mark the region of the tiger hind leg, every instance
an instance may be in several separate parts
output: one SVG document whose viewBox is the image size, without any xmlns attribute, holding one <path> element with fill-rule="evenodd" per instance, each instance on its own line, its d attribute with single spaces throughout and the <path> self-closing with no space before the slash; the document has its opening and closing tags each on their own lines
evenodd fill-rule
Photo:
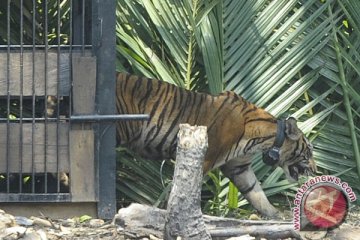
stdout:
<svg viewBox="0 0 360 240">
<path fill-rule="evenodd" d="M 280 213 L 269 201 L 260 185 L 260 184 L 250 166 L 250 163 L 246 164 L 242 164 L 235 161 L 231 161 L 221 167 L 221 170 L 225 176 L 229 178 L 253 207 L 262 215 L 271 218 L 280 218 Z"/>
</svg>

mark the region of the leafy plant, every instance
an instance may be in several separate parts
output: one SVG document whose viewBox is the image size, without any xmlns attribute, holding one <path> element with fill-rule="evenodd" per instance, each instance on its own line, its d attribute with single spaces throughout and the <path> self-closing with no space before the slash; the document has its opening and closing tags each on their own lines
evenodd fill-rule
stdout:
<svg viewBox="0 0 360 240">
<path fill-rule="evenodd" d="M 52 44 L 58 44 L 58 40 L 62 44 L 69 44 L 70 28 L 70 0 L 46 0 L 30 0 L 26 1 L 16 0 L 4 0 L 0 2 L 0 44 L 20 45 L 21 43 L 26 45 L 35 44 L 39 45 Z"/>
<path fill-rule="evenodd" d="M 133 201 L 140 203 L 158 206 L 164 206 L 166 198 L 170 192 L 173 167 L 173 163 L 158 161 L 149 161 L 138 157 L 134 157 L 135 154 L 124 148 L 118 148 L 117 150 L 119 162 L 118 163 L 118 168 L 122 168 L 118 175 L 117 186 L 118 193 L 120 193 L 118 197 L 119 202 L 119 206 L 127 205 Z"/>
</svg>

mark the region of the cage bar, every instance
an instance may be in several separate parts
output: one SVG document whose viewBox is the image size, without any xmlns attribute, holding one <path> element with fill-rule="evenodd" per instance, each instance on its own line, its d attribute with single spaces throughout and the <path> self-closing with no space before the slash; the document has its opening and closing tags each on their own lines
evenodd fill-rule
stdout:
<svg viewBox="0 0 360 240">
<path fill-rule="evenodd" d="M 57 89 L 56 96 L 57 102 L 59 101 L 60 97 L 59 93 L 60 79 L 60 71 L 59 67 L 60 63 L 60 42 L 61 24 L 60 17 L 61 13 L 60 4 L 60 0 L 57 0 L 57 24 L 56 28 L 57 36 Z M 59 137 L 59 132 L 60 134 L 59 128 L 60 110 L 60 106 L 61 105 L 57 104 L 56 109 L 56 118 L 57 116 L 56 125 L 56 130 L 57 134 L 56 143 L 56 174 L 57 172 L 56 181 L 56 188 L 57 192 L 60 192 L 60 180 L 59 155 L 59 142 L 60 144 Z"/>
<path fill-rule="evenodd" d="M 23 192 L 22 188 L 22 184 L 21 184 L 23 176 L 23 120 L 22 122 L 23 114 L 23 91 L 24 93 L 23 86 L 24 88 L 23 79 L 23 28 L 23 0 L 20 0 L 20 52 L 20 98 L 19 96 L 20 104 L 20 135 L 19 140 L 20 138 L 19 155 L 19 160 L 18 158 L 19 164 L 19 192 L 21 193 Z"/>
<path fill-rule="evenodd" d="M 115 82 L 115 61 L 116 57 L 115 50 L 115 25 L 116 19 L 115 15 L 116 1 L 93 1 L 93 13 L 92 18 L 93 24 L 92 39 L 93 49 L 97 59 L 97 67 L 98 71 L 97 78 L 97 97 L 96 101 L 98 106 L 97 113 L 101 115 L 115 114 L 115 94 L 114 90 L 116 85 Z M 100 177 L 98 192 L 99 199 L 98 204 L 98 216 L 105 218 L 112 218 L 116 211 L 115 177 L 116 161 L 115 162 L 116 155 L 114 148 L 116 144 L 115 135 L 116 130 L 114 124 L 99 124 L 96 134 L 96 141 L 100 148 L 96 148 L 95 153 L 96 163 L 102 163 L 97 165 L 98 176 Z"/>
<path fill-rule="evenodd" d="M 17 6 L 13 1 L 7 0 L 6 12 L 1 12 L 6 14 L 6 35 L 1 37 L 6 40 L 4 45 L 0 45 L 0 73 L 0 82 L 6 87 L 0 88 L 0 105 L 6 108 L 0 115 L 0 160 L 0 201 L 16 201 L 23 198 L 22 194 L 27 194 L 26 201 L 32 201 L 28 194 L 41 194 L 32 200 L 36 202 L 48 193 L 49 185 L 49 179 L 55 178 L 56 184 L 55 191 L 51 191 L 51 195 L 60 193 L 60 169 L 69 172 L 69 156 L 68 149 L 66 159 L 64 163 L 64 146 L 68 146 L 70 129 L 69 116 L 60 116 L 60 104 L 55 107 L 54 112 L 55 116 L 50 116 L 47 111 L 49 107 L 48 96 L 54 97 L 57 103 L 63 95 L 70 99 L 71 91 L 71 67 L 68 62 L 70 48 L 69 44 L 61 45 L 61 3 L 65 3 L 69 0 L 57 0 L 53 13 L 56 21 L 53 21 L 55 28 L 55 40 L 50 44 L 51 39 L 50 34 L 53 28 L 49 28 L 48 7 L 48 2 L 33 0 L 26 6 L 30 7 L 26 11 L 30 21 L 29 28 L 25 29 L 24 20 L 25 16 L 24 1 L 20 0 Z M 80 54 L 81 49 L 88 48 L 91 44 L 85 46 L 79 45 L 73 47 Z M 42 192 L 38 190 L 39 180 L 44 185 Z M 67 132 L 65 144 L 63 138 L 65 128 Z M 37 111 L 41 108 L 42 117 Z M 5 194 L 13 194 L 10 198 Z M 71 199 L 69 192 L 66 196 Z M 25 40 L 25 34 L 29 34 Z M 64 170 L 63 165 L 68 166 Z M 19 197 L 14 197 L 17 193 Z"/>
<path fill-rule="evenodd" d="M 7 104 L 7 110 L 6 114 L 7 120 L 6 124 L 7 128 L 6 135 L 6 163 L 6 187 L 7 189 L 6 191 L 9 195 L 10 191 L 10 182 L 9 178 L 10 174 L 9 169 L 9 157 L 10 151 L 9 140 L 10 136 L 9 127 L 10 121 L 9 123 L 10 109 L 10 93 L 9 89 L 10 83 L 10 49 L 9 44 L 11 44 L 10 33 L 10 4 L 10 0 L 8 0 L 7 11 L 7 45 L 8 43 L 7 50 L 7 67 L 6 72 L 7 80 L 6 78 L 7 86 L 7 93 L 6 91 L 7 97 L 7 101 L 6 106 Z"/>
<path fill-rule="evenodd" d="M 149 114 L 122 114 L 114 115 L 116 114 L 112 115 L 81 115 L 77 116 L 75 115 L 70 117 L 71 121 L 76 122 L 112 122 L 119 121 L 138 120 L 145 120 L 149 119 Z"/>
<path fill-rule="evenodd" d="M 45 125 L 44 138 L 44 146 L 45 144 L 44 150 L 45 154 L 43 155 L 45 156 L 44 161 L 44 188 L 46 194 L 47 192 L 48 184 L 47 171 L 48 173 L 47 162 L 47 156 L 48 150 L 47 146 L 48 142 L 48 110 L 47 112 L 48 107 L 48 103 L 47 99 L 48 95 L 47 89 L 48 83 L 48 35 L 48 3 L 47 1 L 43 1 L 44 9 L 44 35 L 45 51 L 44 60 L 45 58 L 44 65 L 45 69 L 44 74 L 44 84 L 45 104 L 45 113 L 44 111 L 45 118 L 44 127 Z"/>
<path fill-rule="evenodd" d="M 35 192 L 35 142 L 34 144 L 35 136 L 35 84 L 35 49 L 36 41 L 35 43 L 36 27 L 36 0 L 31 1 L 33 5 L 32 12 L 33 10 L 32 19 L 32 76 L 31 74 L 32 83 L 31 87 L 32 91 L 31 95 L 32 97 L 32 117 L 31 121 L 32 125 L 31 124 L 32 129 L 31 136 L 31 193 L 34 194 Z"/>
</svg>

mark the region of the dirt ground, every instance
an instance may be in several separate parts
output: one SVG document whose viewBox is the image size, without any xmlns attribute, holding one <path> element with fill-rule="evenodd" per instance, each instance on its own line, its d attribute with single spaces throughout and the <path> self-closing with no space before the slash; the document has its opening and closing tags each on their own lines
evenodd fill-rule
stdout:
<svg viewBox="0 0 360 240">
<path fill-rule="evenodd" d="M 42 240 L 79 239 L 101 239 L 108 240 L 117 239 L 121 240 L 130 239 L 134 239 L 124 233 L 124 229 L 118 226 L 113 225 L 111 221 L 105 221 L 101 219 L 92 219 L 85 216 L 71 219 L 50 219 L 45 216 L 28 218 L 19 216 L 12 216 L 11 213 L 6 213 L 0 209 L 0 239 L 7 240 L 23 239 L 28 240 Z M 354 207 L 349 209 L 349 212 L 345 222 L 336 229 L 329 231 L 306 232 L 300 235 L 305 239 L 309 239 L 314 240 L 319 239 L 329 240 L 342 239 L 360 239 L 360 207 Z M 153 236 L 149 236 L 141 239 L 150 239 L 154 240 L 159 239 Z M 231 238 L 234 239 L 254 239 L 254 238 L 247 236 L 240 238 Z"/>
</svg>

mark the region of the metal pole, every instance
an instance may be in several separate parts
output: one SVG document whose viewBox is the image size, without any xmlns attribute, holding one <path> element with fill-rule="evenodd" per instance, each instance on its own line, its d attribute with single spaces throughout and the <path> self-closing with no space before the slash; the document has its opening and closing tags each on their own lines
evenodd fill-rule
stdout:
<svg viewBox="0 0 360 240">
<path fill-rule="evenodd" d="M 104 1 L 92 0 L 92 42 L 94 54 L 97 58 L 97 87 L 96 92 L 97 114 L 102 115 L 110 115 L 115 113 L 115 61 L 116 57 L 115 44 L 116 43 L 115 30 L 116 16 L 115 18 L 116 0 L 108 0 Z M 115 147 L 116 143 L 115 132 L 116 132 L 114 124 L 99 124 L 96 134 L 96 140 L 95 155 L 97 170 L 97 175 L 99 179 L 98 195 L 98 217 L 108 219 L 112 219 L 116 211 L 116 156 Z"/>
<path fill-rule="evenodd" d="M 112 122 L 116 121 L 137 120 L 145 120 L 149 119 L 149 115 L 147 114 L 122 114 L 118 115 L 87 115 L 71 116 L 70 119 L 73 122 Z"/>
</svg>

